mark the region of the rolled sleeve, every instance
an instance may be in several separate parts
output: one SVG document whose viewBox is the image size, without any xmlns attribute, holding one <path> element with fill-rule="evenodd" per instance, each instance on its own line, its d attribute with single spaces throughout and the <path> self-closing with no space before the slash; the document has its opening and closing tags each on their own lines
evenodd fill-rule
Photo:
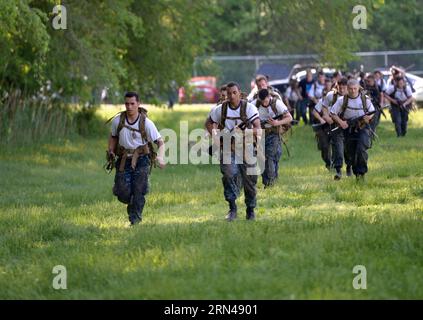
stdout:
<svg viewBox="0 0 423 320">
<path fill-rule="evenodd" d="M 374 112 L 375 110 L 374 106 L 370 99 L 366 99 L 367 106 L 368 112 Z"/>
<path fill-rule="evenodd" d="M 120 121 L 120 117 L 122 116 L 118 116 L 112 120 L 111 127 L 111 136 L 114 137 L 118 137 L 117 129 Z"/>
<path fill-rule="evenodd" d="M 218 105 L 210 114 L 210 116 L 211 120 L 215 123 L 219 123 L 221 120 L 222 105 Z"/>
<path fill-rule="evenodd" d="M 343 98 L 338 99 L 335 103 L 330 109 L 330 113 L 336 115 L 338 115 L 340 111 L 343 101 Z"/>
</svg>

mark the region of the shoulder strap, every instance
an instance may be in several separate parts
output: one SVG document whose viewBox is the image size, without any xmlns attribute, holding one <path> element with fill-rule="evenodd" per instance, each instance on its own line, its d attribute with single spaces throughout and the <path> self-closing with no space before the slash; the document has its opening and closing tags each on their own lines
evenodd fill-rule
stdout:
<svg viewBox="0 0 423 320">
<path fill-rule="evenodd" d="M 341 110 L 342 113 L 345 112 L 348 106 L 348 104 L 349 96 L 347 95 L 344 96 L 342 107 Z"/>
<path fill-rule="evenodd" d="M 272 98 L 279 99 L 281 98 L 281 96 L 274 88 L 270 87 L 271 88 L 268 88 L 269 93 Z"/>
<path fill-rule="evenodd" d="M 117 135 L 119 138 L 119 134 L 123 127 L 124 127 L 126 118 L 126 111 L 124 111 L 120 113 L 120 117 L 119 122 L 117 129 Z"/>
<path fill-rule="evenodd" d="M 225 127 L 225 123 L 227 115 L 228 103 L 230 102 L 226 101 L 224 102 L 223 103 L 221 109 L 221 116 L 220 125 L 220 129 L 223 129 Z"/>
<path fill-rule="evenodd" d="M 147 116 L 145 112 L 141 112 L 140 114 L 139 123 L 139 129 L 142 139 L 146 142 L 148 142 L 147 137 L 145 124 L 145 120 Z"/>
<path fill-rule="evenodd" d="M 272 99 L 272 101 L 270 105 L 272 110 L 276 117 L 277 115 L 278 117 L 278 112 L 276 106 L 277 99 L 276 101 L 276 99 Z"/>
<path fill-rule="evenodd" d="M 394 90 L 391 94 L 390 97 L 394 99 L 395 99 L 395 95 L 397 91 L 397 87 L 398 86 L 394 85 Z"/>
<path fill-rule="evenodd" d="M 367 115 L 368 112 L 367 101 L 367 96 L 363 93 L 361 93 L 362 106 L 364 111 Z"/>
<path fill-rule="evenodd" d="M 241 121 L 245 123 L 246 122 L 248 118 L 247 117 L 247 111 L 246 113 L 247 105 L 247 101 L 245 100 L 241 100 L 240 113 Z"/>
<path fill-rule="evenodd" d="M 332 101 L 331 102 L 331 106 L 333 106 L 336 102 L 338 98 L 338 92 L 335 92 L 333 95 Z"/>
<path fill-rule="evenodd" d="M 340 118 L 343 118 L 345 112 L 348 106 L 348 95 L 345 95 L 343 99 L 343 103 L 341 109 Z"/>
<path fill-rule="evenodd" d="M 258 109 L 262 104 L 260 100 L 258 98 L 256 101 L 256 108 Z"/>
<path fill-rule="evenodd" d="M 125 125 L 126 115 L 126 111 L 121 111 L 123 112 L 120 112 L 108 120 L 107 119 L 106 124 L 112 120 L 119 115 L 120 115 L 120 118 L 119 123 L 117 129 L 117 134 L 119 135 L 120 132 Z M 140 114 L 144 114 L 145 117 L 147 117 L 147 115 L 148 111 L 144 108 L 143 107 L 139 107 L 138 110 Z"/>
</svg>

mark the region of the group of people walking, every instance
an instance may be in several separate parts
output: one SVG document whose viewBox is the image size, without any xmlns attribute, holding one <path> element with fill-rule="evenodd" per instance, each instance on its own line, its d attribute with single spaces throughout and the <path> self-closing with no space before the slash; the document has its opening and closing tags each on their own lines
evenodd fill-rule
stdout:
<svg viewBox="0 0 423 320">
<path fill-rule="evenodd" d="M 307 72 L 306 78 L 297 85 L 293 81 L 284 95 L 270 86 L 266 75 L 258 75 L 255 80 L 255 87 L 248 96 L 243 94 L 239 84 L 231 82 L 221 87 L 221 97 L 217 105 L 212 108 L 205 122 L 205 126 L 211 138 L 213 147 L 218 150 L 224 197 L 228 204 L 227 222 L 235 220 L 238 215 L 237 199 L 243 189 L 245 196 L 245 216 L 247 220 L 256 220 L 258 170 L 256 162 L 247 161 L 245 154 L 249 147 L 258 158 L 260 153 L 264 160 L 264 167 L 261 173 L 262 182 L 265 188 L 272 187 L 278 179 L 279 164 L 282 154 L 282 136 L 295 122 L 294 117 L 303 120 L 305 124 L 311 124 L 316 134 L 317 144 L 326 168 L 335 172 L 334 179 L 339 181 L 342 177 L 342 169 L 345 161 L 347 176 L 355 175 L 357 180 L 363 180 L 368 170 L 368 150 L 371 146 L 381 114 L 384 114 L 384 101 L 391 103 L 391 113 L 398 137 L 402 137 L 406 135 L 408 116 L 412 102 L 411 90 L 403 76 L 399 73 L 387 85 L 378 71 L 360 78 L 344 77 L 339 71 L 328 80 L 323 72 L 317 72 L 317 80 L 313 79 L 311 72 Z M 118 159 L 114 164 L 116 168 L 115 182 L 113 192 L 121 202 L 127 203 L 127 213 L 132 226 L 142 221 L 142 213 L 148 188 L 149 169 L 152 162 L 157 162 L 160 168 L 165 168 L 164 153 L 164 143 L 155 125 L 147 116 L 146 110 L 140 107 L 138 94 L 129 91 L 125 96 L 126 110 L 113 119 L 111 133 L 109 138 L 108 159 Z M 253 136 L 252 143 L 246 140 L 247 132 Z M 158 153 L 154 152 L 153 143 L 158 147 Z M 261 141 L 264 148 L 258 148 Z M 242 139 L 235 139 L 236 134 Z"/>
</svg>

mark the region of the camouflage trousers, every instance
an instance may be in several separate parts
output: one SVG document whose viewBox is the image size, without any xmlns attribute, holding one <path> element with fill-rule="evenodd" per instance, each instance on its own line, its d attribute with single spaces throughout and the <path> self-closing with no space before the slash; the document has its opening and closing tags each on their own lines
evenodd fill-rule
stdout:
<svg viewBox="0 0 423 320">
<path fill-rule="evenodd" d="M 344 130 L 345 140 L 345 151 L 346 163 L 352 166 L 352 170 L 355 175 L 359 175 L 367 173 L 368 169 L 367 163 L 368 159 L 368 155 L 367 151 L 371 146 L 370 126 L 366 124 L 366 127 L 357 131 L 348 129 Z"/>
<path fill-rule="evenodd" d="M 279 162 L 282 155 L 282 145 L 280 137 L 278 133 L 270 133 L 265 135 L 265 167 L 264 171 L 262 175 L 262 181 L 265 186 L 269 186 L 275 183 L 276 179 L 278 178 Z"/>
<path fill-rule="evenodd" d="M 393 121 L 395 125 L 395 129 L 398 137 L 403 136 L 405 136 L 407 132 L 407 128 L 409 117 L 409 111 L 402 108 L 396 106 L 392 106 L 391 111 L 392 109 L 392 115 Z"/>
<path fill-rule="evenodd" d="M 120 165 L 120 158 L 116 163 L 116 168 L 115 183 L 113 189 L 113 193 L 118 199 L 120 201 L 127 204 L 127 210 L 129 221 L 132 223 L 136 223 L 142 220 L 142 213 L 145 203 L 145 196 L 149 190 L 149 181 L 150 161 L 147 155 L 143 155 L 138 158 L 135 170 L 131 168 L 131 160 L 130 158 L 126 160 L 125 167 L 123 172 L 119 172 L 118 169 Z"/>
<path fill-rule="evenodd" d="M 332 152 L 332 167 L 337 168 L 335 169 L 340 169 L 343 167 L 344 157 L 344 133 L 342 129 L 339 129 L 334 132 L 331 133 L 330 137 L 330 141 Z M 351 165 L 348 162 L 347 165 Z"/>
<path fill-rule="evenodd" d="M 377 110 L 376 111 L 370 124 L 370 128 L 371 128 L 373 132 L 376 132 L 376 129 L 380 122 L 381 115 L 381 111 Z"/>
<path fill-rule="evenodd" d="M 245 203 L 248 208 L 256 208 L 256 197 L 257 191 L 256 187 L 257 181 L 257 175 L 248 175 L 248 169 L 254 169 L 256 165 L 249 165 L 244 163 L 238 164 L 236 163 L 234 154 L 231 154 L 231 164 L 223 164 L 223 161 L 221 161 L 220 168 L 223 176 L 222 181 L 224 189 L 224 194 L 225 200 L 230 203 L 235 201 L 239 197 L 241 188 L 243 188 L 245 197 Z"/>
<path fill-rule="evenodd" d="M 332 164 L 331 154 L 330 137 L 329 135 L 330 131 L 330 126 L 326 124 L 320 129 L 316 132 L 316 137 L 318 150 L 322 153 L 321 154 L 322 159 L 325 163 L 326 167 L 330 167 Z"/>
</svg>

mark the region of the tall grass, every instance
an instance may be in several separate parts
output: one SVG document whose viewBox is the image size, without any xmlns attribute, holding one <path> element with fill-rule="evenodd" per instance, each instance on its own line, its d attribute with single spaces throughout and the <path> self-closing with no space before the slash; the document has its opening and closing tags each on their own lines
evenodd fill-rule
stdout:
<svg viewBox="0 0 423 320">
<path fill-rule="evenodd" d="M 95 117 L 96 107 L 88 107 L 73 106 L 45 97 L 45 99 L 37 99 L 26 96 L 18 91 L 14 91 L 0 102 L 0 144 L 18 146 L 26 146 L 40 143 L 57 141 L 77 135 L 85 136 L 99 133 L 101 131 L 100 120 Z"/>
</svg>

